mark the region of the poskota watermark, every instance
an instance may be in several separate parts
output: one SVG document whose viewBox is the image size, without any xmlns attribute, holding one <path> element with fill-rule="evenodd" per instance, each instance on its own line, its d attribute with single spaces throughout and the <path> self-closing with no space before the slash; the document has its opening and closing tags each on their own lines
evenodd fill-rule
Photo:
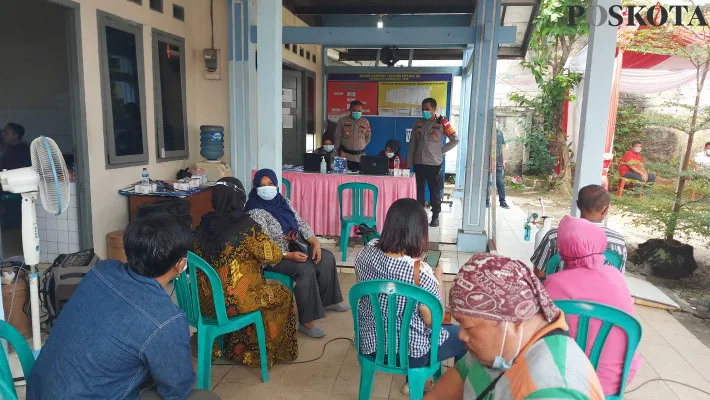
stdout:
<svg viewBox="0 0 710 400">
<path fill-rule="evenodd" d="M 658 4 L 654 6 L 632 5 L 624 7 L 615 4 L 607 9 L 599 5 L 586 9 L 581 6 L 568 6 L 568 26 L 576 26 L 580 20 L 586 19 L 589 24 L 596 26 L 606 25 L 618 27 L 622 25 L 629 26 L 661 26 L 666 24 L 670 21 L 674 26 L 708 26 L 707 19 L 700 6 L 674 5 L 662 5 Z"/>
</svg>

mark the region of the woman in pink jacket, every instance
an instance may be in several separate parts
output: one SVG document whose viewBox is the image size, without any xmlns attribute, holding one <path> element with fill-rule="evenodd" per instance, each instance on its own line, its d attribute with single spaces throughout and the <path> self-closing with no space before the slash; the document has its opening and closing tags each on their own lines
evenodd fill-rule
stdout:
<svg viewBox="0 0 710 400">
<path fill-rule="evenodd" d="M 606 235 L 602 229 L 587 220 L 566 216 L 560 222 L 557 241 L 560 256 L 565 265 L 565 269 L 548 277 L 544 283 L 545 288 L 553 300 L 578 300 L 596 302 L 617 308 L 629 314 L 634 315 L 633 301 L 622 274 L 616 268 L 604 264 L 605 260 L 604 252 L 607 246 Z M 614 326 L 604 346 L 597 371 L 605 395 L 612 395 L 618 393 L 627 347 L 626 332 Z M 586 354 L 590 354 L 593 343 L 601 326 L 601 321 L 591 318 Z M 635 353 L 627 381 L 632 380 L 641 363 L 640 355 Z M 571 337 L 576 337 L 578 320 L 577 316 L 567 316 Z"/>
</svg>

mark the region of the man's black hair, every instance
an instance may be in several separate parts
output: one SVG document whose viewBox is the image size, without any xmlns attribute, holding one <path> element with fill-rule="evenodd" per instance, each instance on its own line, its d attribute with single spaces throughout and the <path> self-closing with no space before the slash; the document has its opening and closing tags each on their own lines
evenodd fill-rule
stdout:
<svg viewBox="0 0 710 400">
<path fill-rule="evenodd" d="M 358 100 L 355 100 L 350 103 L 350 108 L 352 108 L 359 105 L 359 106 L 363 106 L 362 102 Z"/>
<path fill-rule="evenodd" d="M 384 252 L 397 254 L 404 251 L 406 255 L 414 258 L 422 256 L 426 253 L 428 246 L 428 221 L 426 211 L 416 200 L 408 198 L 398 200 L 391 205 L 387 213 L 381 236 L 378 245 L 379 249 Z"/>
<path fill-rule="evenodd" d="M 705 143 L 705 146 L 703 147 L 707 147 L 710 146 L 710 142 Z"/>
<path fill-rule="evenodd" d="M 422 106 L 423 106 L 428 103 L 430 104 L 432 108 L 437 108 L 437 101 L 433 98 L 427 98 L 422 101 Z"/>
<path fill-rule="evenodd" d="M 124 248 L 130 269 L 140 275 L 153 278 L 163 276 L 183 258 L 187 256 L 187 252 L 193 248 L 193 237 L 189 226 L 175 217 L 167 213 L 155 213 L 133 221 L 127 226 L 124 235 Z"/>
<path fill-rule="evenodd" d="M 577 205 L 580 210 L 584 210 L 592 212 L 602 212 L 610 203 L 610 197 L 608 191 L 599 185 L 592 184 L 584 187 L 578 192 Z"/>
<path fill-rule="evenodd" d="M 632 142 L 632 147 L 636 146 L 638 144 L 642 144 L 642 141 L 638 140 L 636 140 Z"/>
<path fill-rule="evenodd" d="M 20 139 L 22 139 L 25 133 L 25 129 L 22 125 L 15 123 L 11 122 L 6 125 L 6 129 L 9 129 L 19 136 Z"/>
</svg>

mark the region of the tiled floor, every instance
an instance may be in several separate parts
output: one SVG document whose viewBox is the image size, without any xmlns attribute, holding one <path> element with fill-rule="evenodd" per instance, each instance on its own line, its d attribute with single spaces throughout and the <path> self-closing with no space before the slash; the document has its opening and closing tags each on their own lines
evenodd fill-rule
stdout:
<svg viewBox="0 0 710 400">
<path fill-rule="evenodd" d="M 270 383 L 261 383 L 259 370 L 238 366 L 213 366 L 213 389 L 225 400 L 269 398 L 274 399 L 356 399 L 359 385 L 359 370 L 355 349 L 348 340 L 335 340 L 328 345 L 322 358 L 316 361 L 304 364 L 275 366 L 270 372 Z M 637 312 L 644 329 L 640 351 L 643 358 L 643 366 L 629 387 L 632 390 L 650 379 L 661 378 L 676 380 L 710 392 L 710 350 L 665 311 L 639 306 Z M 319 356 L 328 340 L 338 337 L 353 338 L 353 327 L 350 313 L 328 313 L 319 325 L 329 332 L 325 339 L 311 339 L 299 334 L 299 361 L 314 359 Z M 624 397 L 631 400 L 647 400 L 651 399 L 676 400 L 710 399 L 710 396 L 678 384 L 659 381 L 646 384 Z M 407 399 L 400 392 L 404 377 L 380 373 L 376 377 L 371 399 Z M 354 274 L 341 273 L 340 277 L 344 296 L 355 283 Z"/>
</svg>

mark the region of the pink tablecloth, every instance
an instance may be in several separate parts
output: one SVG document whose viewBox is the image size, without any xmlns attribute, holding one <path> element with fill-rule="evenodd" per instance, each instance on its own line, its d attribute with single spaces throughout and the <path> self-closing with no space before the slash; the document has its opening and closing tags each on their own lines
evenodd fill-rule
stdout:
<svg viewBox="0 0 710 400">
<path fill-rule="evenodd" d="M 330 174 L 284 172 L 283 176 L 291 182 L 291 201 L 301 216 L 319 236 L 339 236 L 341 227 L 339 215 L 338 186 L 344 183 L 357 182 L 369 183 L 375 185 L 378 189 L 377 222 L 378 233 L 382 231 L 387 211 L 392 203 L 401 198 L 416 198 L 416 185 L 414 177 L 402 177 L 380 176 Z M 345 216 L 350 214 L 350 191 L 344 191 L 343 196 L 343 207 Z M 366 196 L 365 199 L 368 206 L 368 214 L 371 214 L 372 196 Z"/>
</svg>

